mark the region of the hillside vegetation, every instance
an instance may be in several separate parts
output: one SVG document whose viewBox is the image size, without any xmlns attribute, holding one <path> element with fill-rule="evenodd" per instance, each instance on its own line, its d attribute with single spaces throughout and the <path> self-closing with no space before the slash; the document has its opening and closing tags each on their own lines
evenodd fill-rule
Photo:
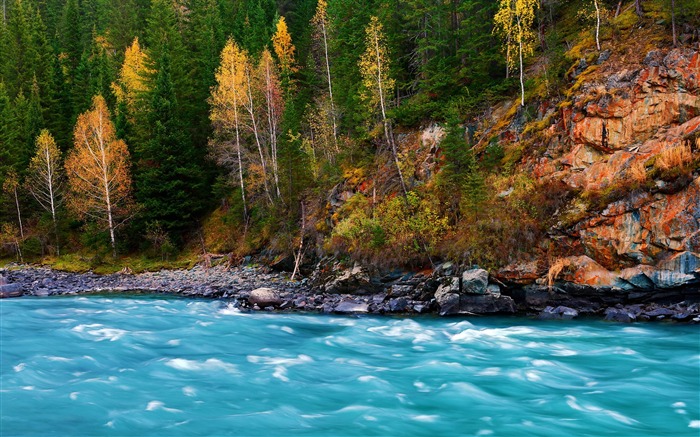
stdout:
<svg viewBox="0 0 700 437">
<path fill-rule="evenodd" d="M 600 281 L 607 271 L 671 262 L 677 254 L 700 252 L 699 165 L 700 133 L 700 0 L 573 1 L 525 0 L 431 2 L 422 0 L 325 1 L 223 0 L 6 0 L 0 29 L 0 184 L 3 188 L 0 210 L 2 257 L 49 263 L 61 268 L 111 270 L 184 266 L 223 253 L 232 263 L 254 253 L 274 262 L 312 260 L 328 256 L 386 267 L 426 268 L 443 259 L 501 270 L 503 278 L 573 275 L 583 263 L 592 273 L 579 281 Z"/>
</svg>

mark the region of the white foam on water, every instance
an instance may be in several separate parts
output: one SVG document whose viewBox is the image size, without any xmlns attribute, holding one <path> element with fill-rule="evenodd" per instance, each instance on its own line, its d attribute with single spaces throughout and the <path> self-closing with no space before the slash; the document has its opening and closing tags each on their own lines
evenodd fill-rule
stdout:
<svg viewBox="0 0 700 437">
<path fill-rule="evenodd" d="M 537 382 L 542 380 L 542 378 L 538 372 L 530 370 L 529 370 L 525 372 L 525 376 L 528 381 L 533 382 Z"/>
<path fill-rule="evenodd" d="M 677 402 L 671 405 L 674 408 L 682 408 L 686 407 L 686 404 L 683 402 Z"/>
<path fill-rule="evenodd" d="M 371 375 L 363 375 L 359 377 L 358 376 L 358 381 L 362 382 L 381 381 L 383 381 L 381 379 Z"/>
<path fill-rule="evenodd" d="M 379 420 L 375 417 L 370 415 L 364 415 L 361 417 L 367 421 L 375 422 Z"/>
<path fill-rule="evenodd" d="M 69 394 L 69 398 L 72 400 L 77 400 L 79 392 L 72 392 Z"/>
<path fill-rule="evenodd" d="M 476 373 L 477 376 L 498 376 L 501 372 L 501 368 L 497 367 L 490 367 L 482 370 Z"/>
<path fill-rule="evenodd" d="M 486 429 L 482 429 L 484 430 L 479 430 L 476 434 L 477 436 L 481 436 L 490 435 L 494 434 L 494 431 Z"/>
<path fill-rule="evenodd" d="M 553 366 L 555 366 L 555 363 L 551 362 L 552 361 L 546 360 L 535 359 L 531 361 L 531 364 L 536 367 Z"/>
<path fill-rule="evenodd" d="M 632 425 L 639 422 L 612 410 L 607 410 L 597 406 L 593 405 L 583 405 L 579 404 L 574 396 L 568 395 L 566 397 L 567 401 L 565 402 L 573 409 L 578 411 L 594 413 L 599 413 L 604 414 L 610 417 L 615 420 L 628 425 Z"/>
<path fill-rule="evenodd" d="M 247 314 L 241 312 L 240 309 L 236 308 L 233 304 L 228 304 L 226 307 L 222 308 L 218 311 L 218 314 L 228 316 L 247 316 Z"/>
<path fill-rule="evenodd" d="M 13 367 L 13 370 L 16 372 L 20 372 L 24 370 L 26 368 L 26 364 L 22 362 Z"/>
<path fill-rule="evenodd" d="M 165 365 L 178 370 L 187 371 L 216 371 L 221 370 L 231 374 L 240 374 L 240 373 L 235 365 L 227 363 L 215 358 L 210 358 L 202 362 L 202 361 L 191 360 L 180 358 L 176 358 L 166 361 Z"/>
<path fill-rule="evenodd" d="M 61 362 L 68 362 L 72 361 L 72 359 L 64 357 L 56 356 L 45 356 L 44 358 L 50 361 Z"/>
<path fill-rule="evenodd" d="M 181 340 L 179 339 L 172 339 L 168 341 L 167 344 L 173 346 L 179 346 L 181 344 Z"/>
<path fill-rule="evenodd" d="M 565 357 L 570 356 L 577 356 L 578 352 L 568 349 L 562 349 L 551 352 L 554 357 L 555 356 Z"/>
<path fill-rule="evenodd" d="M 247 360 L 251 363 L 257 364 L 280 365 L 288 365 L 286 366 L 296 365 L 313 362 L 314 360 L 309 355 L 300 354 L 295 358 L 267 357 L 252 355 L 247 356 Z"/>
<path fill-rule="evenodd" d="M 693 428 L 700 429 L 700 420 L 691 420 L 688 426 L 689 428 Z"/>
<path fill-rule="evenodd" d="M 420 422 L 431 423 L 436 421 L 440 418 L 439 417 L 438 415 L 412 415 L 411 418 L 412 420 Z"/>
<path fill-rule="evenodd" d="M 197 393 L 195 388 L 190 386 L 186 386 L 182 388 L 182 391 L 185 396 L 192 397 L 196 396 Z"/>
<path fill-rule="evenodd" d="M 87 329 L 98 328 L 102 326 L 104 326 L 100 324 L 80 324 L 71 329 L 73 330 L 71 331 L 79 332 L 83 332 Z"/>
<path fill-rule="evenodd" d="M 287 375 L 287 368 L 283 366 L 278 365 L 277 367 L 276 365 L 272 375 L 273 377 L 278 379 L 284 382 L 288 382 L 289 378 L 285 375 Z"/>
<path fill-rule="evenodd" d="M 295 332 L 293 328 L 287 326 L 283 326 L 280 328 L 281 330 L 282 331 L 290 334 L 294 334 Z"/>
<path fill-rule="evenodd" d="M 110 428 L 114 428 L 114 421 L 108 421 L 108 422 L 103 425 Z"/>
<path fill-rule="evenodd" d="M 426 393 L 431 391 L 431 390 L 425 383 L 418 381 L 417 381 L 413 383 L 413 384 L 417 391 Z"/>
<path fill-rule="evenodd" d="M 362 405 L 349 405 L 338 410 L 334 413 L 340 413 L 358 411 L 363 411 L 372 409 L 368 406 Z"/>
<path fill-rule="evenodd" d="M 528 420 L 524 420 L 520 423 L 524 426 L 526 426 L 530 427 L 534 426 L 534 423 L 532 421 Z"/>
<path fill-rule="evenodd" d="M 207 327 L 213 324 L 213 322 L 209 322 L 197 321 L 196 324 L 203 327 Z"/>
<path fill-rule="evenodd" d="M 35 386 L 25 386 L 21 387 L 23 389 L 21 390 L 31 391 L 35 390 Z"/>
<path fill-rule="evenodd" d="M 687 415 L 687 411 L 683 409 L 675 409 L 677 410 L 673 410 L 678 414 L 683 415 Z"/>
<path fill-rule="evenodd" d="M 164 403 L 160 401 L 155 400 L 149 402 L 146 408 L 146 411 L 155 411 L 160 410 L 172 413 L 180 413 L 183 411 L 181 410 L 165 407 Z"/>
</svg>

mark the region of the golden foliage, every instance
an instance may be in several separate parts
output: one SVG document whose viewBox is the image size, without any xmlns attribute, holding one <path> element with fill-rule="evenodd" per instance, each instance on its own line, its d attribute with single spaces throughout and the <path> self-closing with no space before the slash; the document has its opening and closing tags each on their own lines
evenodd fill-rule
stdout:
<svg viewBox="0 0 700 437">
<path fill-rule="evenodd" d="M 556 279 L 561 272 L 567 267 L 571 266 L 571 261 L 566 258 L 558 258 L 551 264 L 547 275 L 547 279 L 548 287 L 551 289 Z"/>
<path fill-rule="evenodd" d="M 70 190 L 67 200 L 68 207 L 80 218 L 89 217 L 105 223 L 113 232 L 116 218 L 127 216 L 132 207 L 131 196 L 130 158 L 128 148 L 124 141 L 117 138 L 105 100 L 100 96 L 94 96 L 92 109 L 79 116 L 74 131 L 74 146 L 67 159 L 65 165 Z"/>
<path fill-rule="evenodd" d="M 380 104 L 384 106 L 384 97 L 393 95 L 395 84 L 395 80 L 389 77 L 390 67 L 390 60 L 382 25 L 377 16 L 372 16 L 368 25 L 365 30 L 365 52 L 362 54 L 358 63 L 362 77 L 362 83 L 364 88 L 361 96 L 368 105 L 373 108 Z"/>
<path fill-rule="evenodd" d="M 37 149 L 35 154 L 30 163 L 26 184 L 28 189 L 40 205 L 55 218 L 56 209 L 60 200 L 60 192 L 62 181 L 62 169 L 60 164 L 61 154 L 53 137 L 48 130 L 44 129 L 40 133 L 36 140 Z"/>
<path fill-rule="evenodd" d="M 124 62 L 120 71 L 118 82 L 112 82 L 111 87 L 116 97 L 118 103 L 124 103 L 132 115 L 138 109 L 137 106 L 139 100 L 145 93 L 149 91 L 148 76 L 155 72 L 148 67 L 149 61 L 148 55 L 142 50 L 137 36 L 134 40 L 131 46 L 126 48 Z"/>
<path fill-rule="evenodd" d="M 631 182 L 639 184 L 644 184 L 647 180 L 647 173 L 645 164 L 645 160 L 636 160 L 630 167 L 628 172 L 628 176 Z"/>
<path fill-rule="evenodd" d="M 665 149 L 656 157 L 655 164 L 659 169 L 666 171 L 676 168 L 681 169 L 693 161 L 693 158 L 690 146 L 687 144 L 679 144 Z"/>
<path fill-rule="evenodd" d="M 289 33 L 285 18 L 284 16 L 281 16 L 277 22 L 276 27 L 276 31 L 272 38 L 274 52 L 278 58 L 281 70 L 286 74 L 297 71 L 295 65 L 295 48 L 292 42 L 291 36 Z"/>
<path fill-rule="evenodd" d="M 502 38 L 503 42 L 502 50 L 506 55 L 506 61 L 508 66 L 512 68 L 516 66 L 518 62 L 515 55 L 522 46 L 522 55 L 527 56 L 533 54 L 537 41 L 537 36 L 533 29 L 533 25 L 535 18 L 535 11 L 540 3 L 536 0 L 500 0 L 498 11 L 494 17 L 494 32 Z"/>
</svg>

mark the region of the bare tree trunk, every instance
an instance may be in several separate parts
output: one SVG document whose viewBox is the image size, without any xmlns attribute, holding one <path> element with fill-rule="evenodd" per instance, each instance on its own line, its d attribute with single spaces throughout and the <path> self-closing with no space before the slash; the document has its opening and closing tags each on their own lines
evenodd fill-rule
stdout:
<svg viewBox="0 0 700 437">
<path fill-rule="evenodd" d="M 671 11 L 672 27 L 673 43 L 674 47 L 677 47 L 678 45 L 677 32 L 676 28 L 675 15 L 675 0 L 671 0 Z"/>
<path fill-rule="evenodd" d="M 325 23 L 324 21 L 321 25 L 323 39 L 324 45 L 324 49 L 326 68 L 330 102 L 331 108 L 331 116 L 333 128 L 333 134 L 336 152 L 339 152 L 337 137 L 337 133 L 336 114 L 333 96 L 332 84 L 330 71 L 328 49 L 327 36 Z"/>
<path fill-rule="evenodd" d="M 405 183 L 399 163 L 397 149 L 393 137 L 393 133 L 391 130 L 391 125 L 386 115 L 386 106 L 383 85 L 381 60 L 378 37 L 375 34 L 375 44 L 377 64 L 377 75 L 381 110 L 382 114 L 382 121 L 384 126 L 385 136 L 388 143 L 391 148 L 392 153 L 399 177 L 404 196 L 408 195 Z"/>
<path fill-rule="evenodd" d="M 267 196 L 270 202 L 274 203 L 269 188 L 267 178 L 267 167 L 259 135 L 255 114 L 254 102 L 252 95 L 252 87 L 250 77 L 250 72 L 246 69 L 246 77 L 248 100 L 249 105 L 247 109 L 249 113 L 251 120 L 254 136 L 259 153 L 263 175 L 264 188 Z"/>
<path fill-rule="evenodd" d="M 522 31 L 521 26 L 520 19 L 518 16 L 519 40 L 519 56 L 520 74 L 521 96 L 521 106 L 524 106 L 524 93 L 525 95 L 524 86 L 524 75 L 523 50 Z"/>
<path fill-rule="evenodd" d="M 596 46 L 598 51 L 601 51 L 601 48 L 599 38 L 600 25 L 601 21 L 599 5 L 598 4 L 598 0 L 594 0 L 594 4 L 596 12 Z"/>
<path fill-rule="evenodd" d="M 300 232 L 300 240 L 299 247 L 297 253 L 295 257 L 295 266 L 292 275 L 290 279 L 293 281 L 298 271 L 299 267 L 302 257 L 303 253 L 304 235 L 306 223 L 305 222 L 305 206 L 303 200 L 301 203 L 301 218 L 302 220 Z"/>
<path fill-rule="evenodd" d="M 265 76 L 266 85 L 265 94 L 267 106 L 268 126 L 270 139 L 272 168 L 275 187 L 277 197 L 281 199 L 281 195 L 279 187 L 278 164 L 277 159 L 277 131 L 275 110 L 271 88 L 271 72 L 268 58 L 265 67 Z"/>
<path fill-rule="evenodd" d="M 243 172 L 243 167 L 241 151 L 240 140 L 239 124 L 238 109 L 238 97 L 234 86 L 233 98 L 234 96 L 234 118 L 236 137 L 236 147 L 240 189 L 241 187 L 241 193 L 243 208 L 244 222 L 247 223 L 248 215 Z"/>
<path fill-rule="evenodd" d="M 18 219 L 18 221 L 20 233 L 21 238 L 24 239 L 24 237 L 22 221 L 18 196 L 17 188 L 15 187 L 13 191 L 14 193 L 15 200 Z"/>
<path fill-rule="evenodd" d="M 624 1 L 620 0 L 618 3 L 614 17 L 617 18 L 619 15 L 621 10 L 622 2 Z"/>
<path fill-rule="evenodd" d="M 636 14 L 640 17 L 644 16 L 643 15 L 643 13 L 641 5 L 641 0 L 635 0 L 635 8 Z"/>
</svg>

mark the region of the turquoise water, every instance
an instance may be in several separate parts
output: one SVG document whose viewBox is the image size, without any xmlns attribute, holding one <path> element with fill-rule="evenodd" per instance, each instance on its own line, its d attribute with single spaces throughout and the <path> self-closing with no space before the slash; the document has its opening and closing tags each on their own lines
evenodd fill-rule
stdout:
<svg viewBox="0 0 700 437">
<path fill-rule="evenodd" d="M 696 326 L 661 324 L 622 325 L 599 322 L 540 322 L 514 318 L 474 318 L 470 319 L 349 317 L 255 313 L 244 315 L 220 302 L 139 296 L 130 298 L 94 297 L 1 300 L 0 435 L 115 436 L 181 435 L 336 436 L 414 436 L 485 435 L 502 436 L 698 436 L 700 432 L 700 329 Z"/>
</svg>

